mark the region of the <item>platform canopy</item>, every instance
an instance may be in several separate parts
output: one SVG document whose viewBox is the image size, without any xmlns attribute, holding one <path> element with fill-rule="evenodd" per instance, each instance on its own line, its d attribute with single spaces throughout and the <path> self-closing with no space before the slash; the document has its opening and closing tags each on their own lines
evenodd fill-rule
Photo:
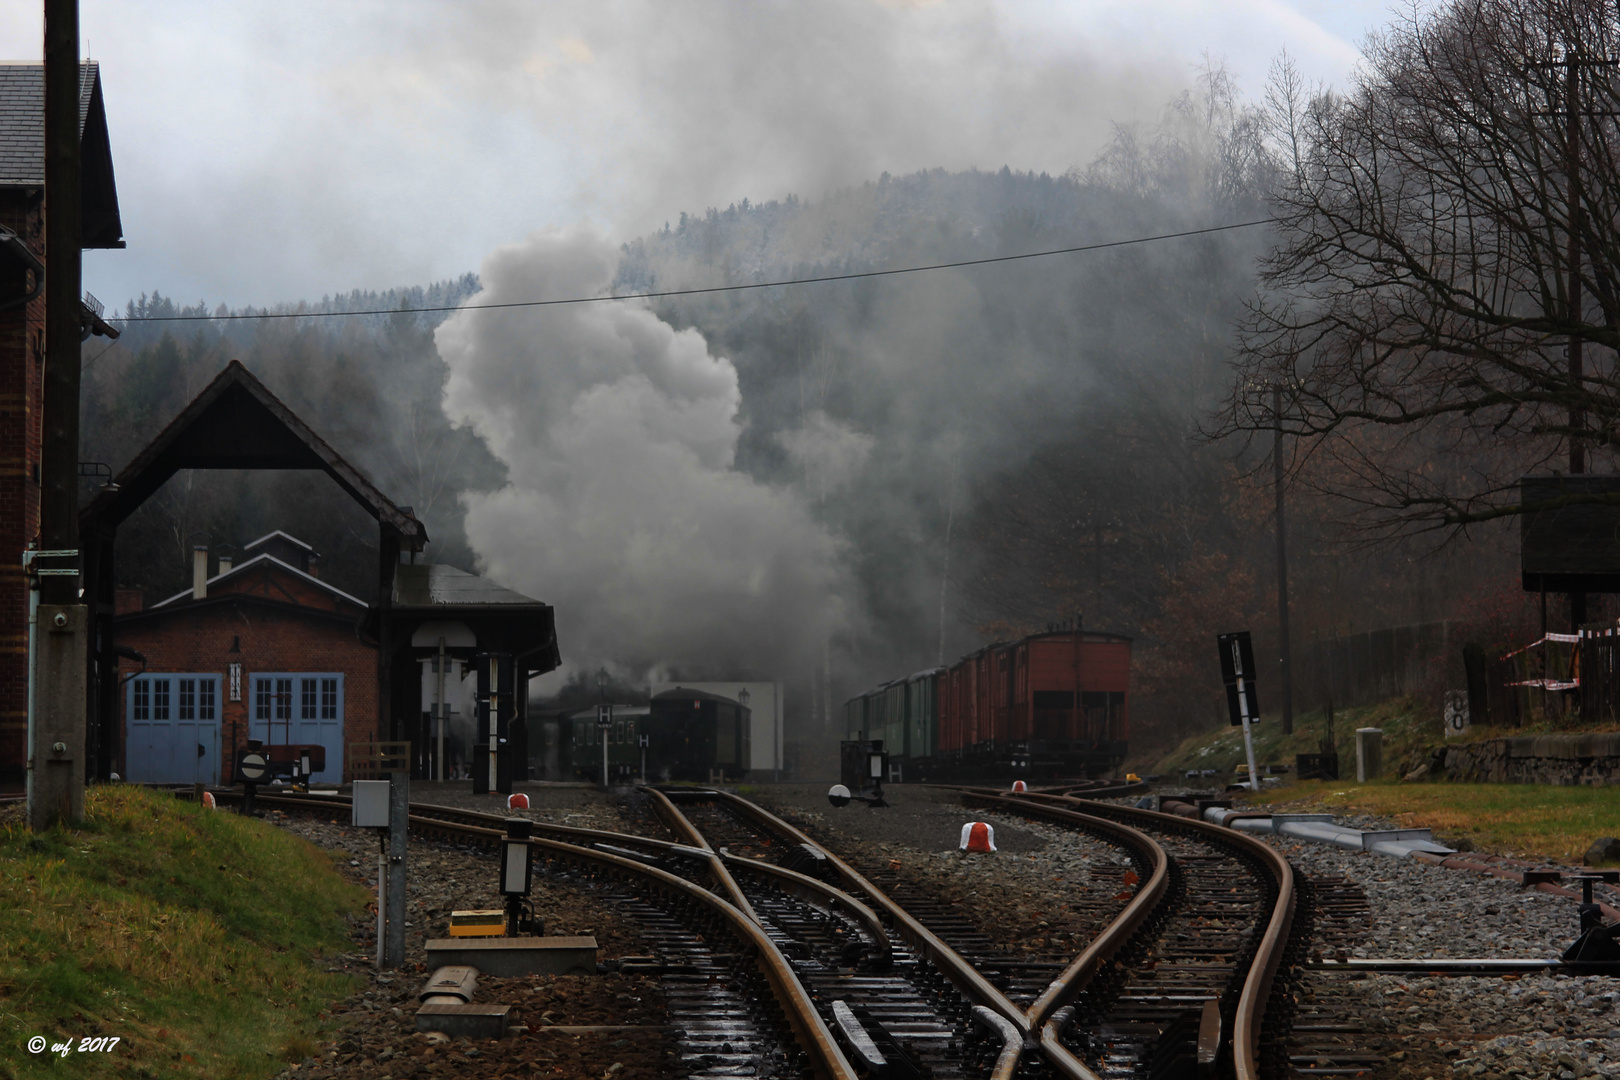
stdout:
<svg viewBox="0 0 1620 1080">
<path fill-rule="evenodd" d="M 119 525 L 166 482 L 181 469 L 254 470 L 323 470 L 382 526 L 395 532 L 404 550 L 420 551 L 429 539 L 422 523 L 392 502 L 261 383 L 239 361 L 233 360 L 175 419 L 114 478 L 116 487 L 101 491 L 81 512 L 81 530 Z"/>
<path fill-rule="evenodd" d="M 480 650 L 511 653 L 519 667 L 520 679 L 552 671 L 561 663 L 552 606 L 504 587 L 488 579 L 444 564 L 415 565 L 401 564 L 396 568 L 389 612 L 401 645 L 410 636 L 417 654 L 436 652 L 438 636 L 446 636 L 448 652 L 463 659 Z M 367 619 L 368 630 L 375 620 Z M 463 628 L 458 636 L 454 628 Z"/>
<path fill-rule="evenodd" d="M 394 572 L 404 552 L 420 552 L 429 540 L 424 525 L 407 509 L 390 500 L 235 359 L 80 511 L 81 581 L 95 631 L 88 667 L 88 744 L 95 776 L 106 780 L 116 759 L 119 724 L 118 662 L 111 625 L 115 609 L 117 528 L 176 473 L 185 469 L 234 470 L 318 470 L 326 473 L 379 523 L 378 603 L 372 607 L 378 650 L 378 713 L 393 739 L 406 727 L 391 705 L 393 621 L 389 612 Z"/>
</svg>

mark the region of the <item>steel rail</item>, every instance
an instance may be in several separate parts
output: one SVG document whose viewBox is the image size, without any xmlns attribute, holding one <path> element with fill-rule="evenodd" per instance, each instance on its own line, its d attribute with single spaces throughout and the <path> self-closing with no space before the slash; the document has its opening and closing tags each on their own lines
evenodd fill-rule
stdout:
<svg viewBox="0 0 1620 1080">
<path fill-rule="evenodd" d="M 732 903 L 758 925 L 764 925 L 762 920 L 719 854 L 663 793 L 654 787 L 647 790 L 652 797 L 655 812 L 677 836 L 685 835 L 694 848 L 705 851 L 710 874 Z"/>
<path fill-rule="evenodd" d="M 790 965 L 755 919 L 722 897 L 670 872 L 622 856 L 558 840 L 530 835 L 530 849 L 539 848 L 561 862 L 613 870 L 649 881 L 664 889 L 706 905 L 730 924 L 736 934 L 754 947 L 758 967 L 771 986 L 786 1017 L 820 1077 L 830 1080 L 858 1080 L 857 1074 L 837 1044 Z M 504 830 L 409 813 L 406 827 L 418 832 L 478 841 L 496 848 L 507 838 Z M 336 800 L 267 796 L 255 798 L 257 803 L 307 809 L 334 805 Z M 436 806 L 454 813 L 473 813 Z"/>
<path fill-rule="evenodd" d="M 1029 793 L 1060 795 L 1073 795 L 1091 798 L 1106 798 L 1125 797 L 1147 793 L 1150 785 L 1141 781 L 1088 781 L 1083 783 L 1058 784 L 1039 788 L 1030 788 Z"/>
<path fill-rule="evenodd" d="M 1028 1009 L 1029 1030 L 1038 1029 L 1059 1009 L 1084 990 L 1101 966 L 1124 948 L 1134 934 L 1162 904 L 1169 889 L 1170 859 L 1163 846 L 1141 831 L 1127 825 L 1057 807 L 1038 807 L 1036 815 L 1104 835 L 1108 840 L 1138 854 L 1147 869 L 1146 879 L 1128 904 L 1052 982 Z M 997 794 L 963 792 L 964 799 L 1028 815 L 1033 807 L 1016 799 Z"/>
<path fill-rule="evenodd" d="M 681 788 L 669 792 L 673 797 L 724 802 L 765 827 L 821 852 L 847 887 L 888 917 L 902 939 L 943 973 L 971 1002 L 988 1007 L 1009 1021 L 1026 1037 L 1030 1031 L 1026 1014 L 988 981 L 963 957 L 835 853 L 828 850 L 801 830 L 752 802 L 725 791 Z"/>
<path fill-rule="evenodd" d="M 658 857 L 674 855 L 705 862 L 717 853 L 729 869 L 770 878 L 777 887 L 810 904 L 843 913 L 858 923 L 871 942 L 871 954 L 875 966 L 883 970 L 892 962 L 892 948 L 886 931 L 875 911 L 848 892 L 810 876 L 777 865 L 663 839 L 613 831 L 555 824 L 528 818 L 532 835 L 547 835 L 561 840 L 595 848 L 647 849 Z M 435 804 L 410 803 L 411 814 L 418 818 L 500 829 L 511 814 L 502 815 Z M 261 806 L 296 806 L 301 809 L 334 807 L 347 808 L 352 801 L 347 797 L 284 795 L 256 797 Z M 221 793 L 225 799 L 240 799 L 236 793 Z"/>
<path fill-rule="evenodd" d="M 845 891 L 794 870 L 759 860 L 720 853 L 728 866 L 771 879 L 778 888 L 813 906 L 825 906 L 833 911 L 841 910 L 859 923 L 872 940 L 872 960 L 875 970 L 886 970 L 893 965 L 892 947 L 882 922 L 872 908 Z"/>
<path fill-rule="evenodd" d="M 779 888 L 813 905 L 843 912 L 857 922 L 871 939 L 874 963 L 881 968 L 888 966 L 893 956 L 886 930 L 875 912 L 851 894 L 805 874 L 769 863 L 715 851 L 677 808 L 670 806 L 668 810 L 677 815 L 679 824 L 665 820 L 676 833 L 701 842 L 701 846 L 618 832 L 559 825 L 531 820 L 532 833 L 548 834 L 598 847 L 605 844 L 628 848 L 643 847 L 663 855 L 673 854 L 707 862 L 717 855 L 726 870 L 735 870 L 770 878 Z M 506 817 L 482 812 L 427 804 L 412 804 L 412 810 L 430 810 L 442 817 L 488 823 L 493 827 L 502 825 Z"/>
<path fill-rule="evenodd" d="M 1203 821 L 1140 808 L 1098 802 L 1066 796 L 1039 795 L 1029 793 L 1008 797 L 1014 802 L 1079 805 L 1087 814 L 1118 818 L 1132 824 L 1190 832 L 1206 840 L 1245 851 L 1265 867 L 1276 886 L 1271 915 L 1260 938 L 1238 1000 L 1232 1039 L 1234 1071 L 1237 1080 L 1261 1080 L 1258 1045 L 1270 991 L 1289 939 L 1296 903 L 1292 866 L 1274 847 L 1252 836 Z"/>
</svg>

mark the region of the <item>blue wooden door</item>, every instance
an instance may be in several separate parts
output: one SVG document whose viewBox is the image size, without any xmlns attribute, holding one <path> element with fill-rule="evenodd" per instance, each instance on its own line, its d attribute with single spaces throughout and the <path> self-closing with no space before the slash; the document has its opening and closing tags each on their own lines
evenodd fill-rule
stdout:
<svg viewBox="0 0 1620 1080">
<path fill-rule="evenodd" d="M 311 780 L 320 783 L 341 783 L 343 767 L 343 675 L 339 673 L 271 673 L 252 676 L 251 692 L 250 737 L 261 740 L 267 745 L 319 744 L 326 752 L 325 768 L 313 773 Z"/>
<path fill-rule="evenodd" d="M 220 782 L 219 746 L 220 742 L 218 676 L 185 673 L 143 675 L 131 680 L 126 687 L 126 778 L 132 782 L 185 784 L 199 782 L 212 785 Z"/>
</svg>

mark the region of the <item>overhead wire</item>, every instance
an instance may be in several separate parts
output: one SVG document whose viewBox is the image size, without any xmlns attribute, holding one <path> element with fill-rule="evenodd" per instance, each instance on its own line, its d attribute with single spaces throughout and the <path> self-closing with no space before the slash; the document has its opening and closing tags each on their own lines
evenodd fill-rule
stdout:
<svg viewBox="0 0 1620 1080">
<path fill-rule="evenodd" d="M 1168 233 L 1047 250 L 904 267 L 735 284 L 591 296 L 406 308 L 389 308 L 340 311 L 236 313 L 217 315 L 119 316 L 107 320 L 128 323 L 247 321 L 261 319 L 324 318 L 530 308 L 715 294 L 876 278 L 995 264 L 1108 249 L 1216 233 L 1270 224 L 1272 219 L 1267 218 Z"/>
</svg>

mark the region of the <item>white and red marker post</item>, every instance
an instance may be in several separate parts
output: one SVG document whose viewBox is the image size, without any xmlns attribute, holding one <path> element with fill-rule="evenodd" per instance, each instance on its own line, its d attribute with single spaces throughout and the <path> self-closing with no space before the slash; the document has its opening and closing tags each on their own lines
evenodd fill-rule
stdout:
<svg viewBox="0 0 1620 1080">
<path fill-rule="evenodd" d="M 986 822 L 976 821 L 963 824 L 959 844 L 959 850 L 969 852 L 995 852 L 993 827 Z"/>
</svg>

